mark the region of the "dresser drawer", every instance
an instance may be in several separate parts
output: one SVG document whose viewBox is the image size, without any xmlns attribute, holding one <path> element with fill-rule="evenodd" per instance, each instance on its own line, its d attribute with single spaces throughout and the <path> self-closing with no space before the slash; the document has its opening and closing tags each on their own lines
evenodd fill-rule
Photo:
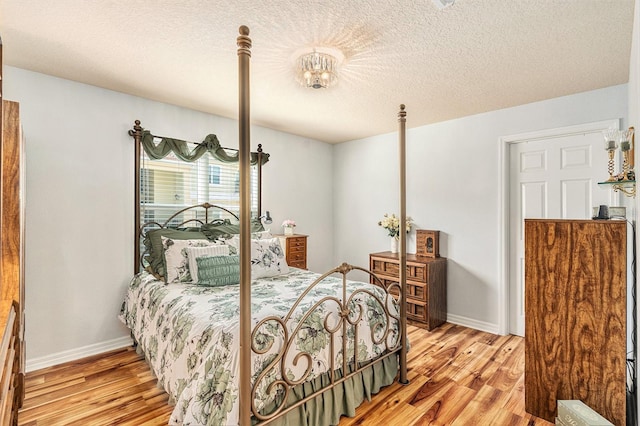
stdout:
<svg viewBox="0 0 640 426">
<path fill-rule="evenodd" d="M 410 303 L 412 300 L 417 301 L 427 302 L 427 297 L 426 284 L 418 283 L 411 283 L 407 282 L 407 299 Z M 399 293 L 399 288 L 397 287 L 390 288 L 390 293 L 397 296 Z M 382 280 L 384 283 L 389 284 L 397 281 Z"/>
<path fill-rule="evenodd" d="M 399 277 L 399 262 L 389 261 L 390 260 L 372 258 L 371 263 L 372 263 L 371 268 L 373 272 L 397 278 Z M 428 272 L 427 265 L 423 264 L 416 264 L 407 262 L 406 273 L 407 271 L 407 279 L 426 283 L 428 280 Z"/>
<path fill-rule="evenodd" d="M 413 302 L 409 301 L 407 304 L 407 318 L 423 322 L 427 321 L 427 309 L 425 303 Z"/>
</svg>

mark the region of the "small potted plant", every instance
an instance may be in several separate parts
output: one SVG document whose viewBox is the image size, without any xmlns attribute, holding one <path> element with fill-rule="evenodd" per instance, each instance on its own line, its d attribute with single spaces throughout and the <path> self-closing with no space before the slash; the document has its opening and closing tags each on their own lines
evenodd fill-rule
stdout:
<svg viewBox="0 0 640 426">
<path fill-rule="evenodd" d="M 294 220 L 287 219 L 283 221 L 282 226 L 284 230 L 284 234 L 287 235 L 293 235 L 296 224 Z"/>
</svg>

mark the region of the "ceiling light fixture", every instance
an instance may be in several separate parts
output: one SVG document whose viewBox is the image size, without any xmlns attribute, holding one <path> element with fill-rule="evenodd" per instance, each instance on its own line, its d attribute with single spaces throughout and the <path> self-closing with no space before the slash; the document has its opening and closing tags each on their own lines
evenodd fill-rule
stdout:
<svg viewBox="0 0 640 426">
<path fill-rule="evenodd" d="M 325 48 L 314 48 L 310 53 L 308 49 L 302 53 L 297 52 L 296 56 L 296 79 L 304 87 L 316 89 L 327 88 L 336 84 L 338 79 L 337 73 L 338 67 L 344 58 L 341 52 L 337 49 Z"/>
</svg>

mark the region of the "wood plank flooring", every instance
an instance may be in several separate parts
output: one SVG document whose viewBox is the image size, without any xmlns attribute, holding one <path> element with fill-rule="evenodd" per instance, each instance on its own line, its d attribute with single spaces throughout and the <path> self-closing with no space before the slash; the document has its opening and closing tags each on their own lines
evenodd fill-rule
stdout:
<svg viewBox="0 0 640 426">
<path fill-rule="evenodd" d="M 410 351 L 408 356 L 410 384 L 403 386 L 396 383 L 384 389 L 369 402 L 364 403 L 357 409 L 355 418 L 343 417 L 340 426 L 368 425 L 409 426 L 436 425 L 506 425 L 548 426 L 553 424 L 532 416 L 524 411 L 524 339 L 514 336 L 499 336 L 447 323 L 432 332 L 413 326 L 409 326 Z M 131 347 L 33 372 L 27 374 L 25 402 L 19 416 L 19 426 L 88 425 L 166 425 L 172 409 L 169 405 L 167 394 L 159 389 L 145 361 Z"/>
</svg>

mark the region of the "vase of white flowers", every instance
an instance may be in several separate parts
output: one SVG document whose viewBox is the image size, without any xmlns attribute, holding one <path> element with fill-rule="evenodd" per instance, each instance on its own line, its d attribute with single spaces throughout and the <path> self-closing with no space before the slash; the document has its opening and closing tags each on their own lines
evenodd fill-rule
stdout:
<svg viewBox="0 0 640 426">
<path fill-rule="evenodd" d="M 283 221 L 282 226 L 284 230 L 284 234 L 287 235 L 293 235 L 296 224 L 295 221 L 287 219 Z"/>
<path fill-rule="evenodd" d="M 388 234 L 391 238 L 391 243 L 390 250 L 393 254 L 398 252 L 398 247 L 400 228 L 400 218 L 393 214 L 384 214 L 383 219 L 377 224 L 387 230 Z M 412 225 L 412 221 L 411 217 L 406 217 L 406 232 L 408 233 L 410 230 Z"/>
</svg>

